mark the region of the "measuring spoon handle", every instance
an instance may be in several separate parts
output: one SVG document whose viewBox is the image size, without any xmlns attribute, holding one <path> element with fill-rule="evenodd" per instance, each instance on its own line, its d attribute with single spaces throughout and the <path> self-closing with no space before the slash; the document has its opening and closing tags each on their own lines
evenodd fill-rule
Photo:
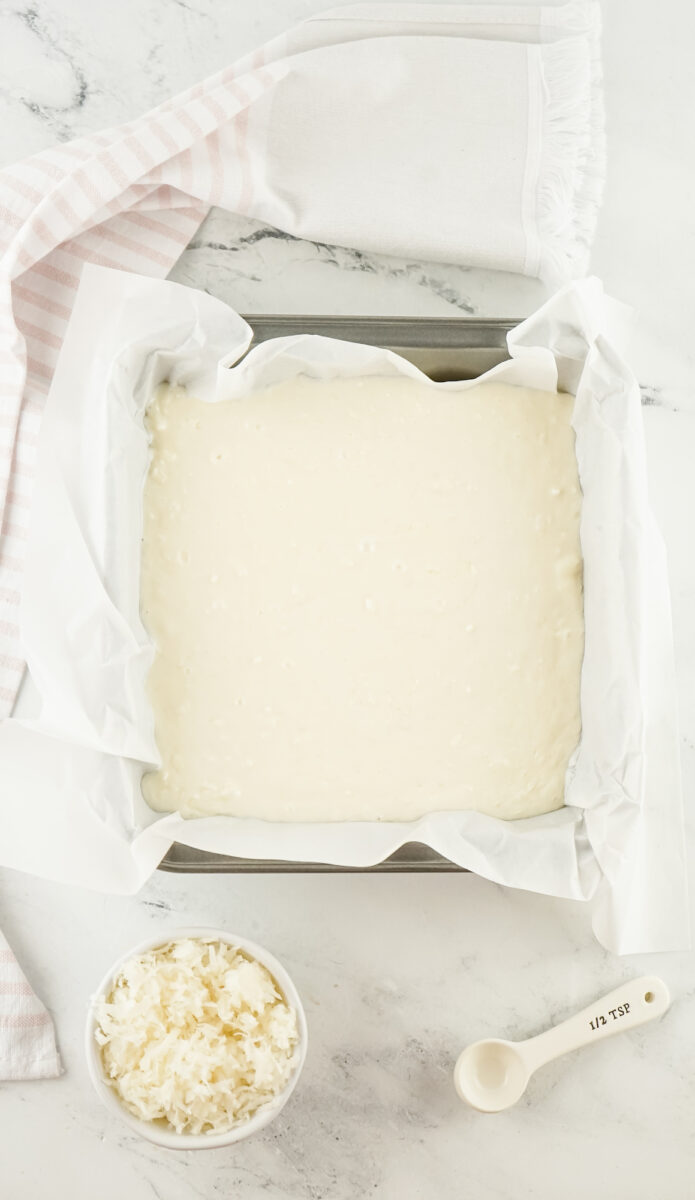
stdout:
<svg viewBox="0 0 695 1200">
<path fill-rule="evenodd" d="M 666 984 L 656 976 L 645 976 L 628 982 L 568 1019 L 535 1037 L 519 1044 L 519 1049 L 530 1072 L 550 1061 L 583 1046 L 593 1044 L 613 1035 L 635 1028 L 662 1015 L 669 1008 L 670 998 Z"/>
</svg>

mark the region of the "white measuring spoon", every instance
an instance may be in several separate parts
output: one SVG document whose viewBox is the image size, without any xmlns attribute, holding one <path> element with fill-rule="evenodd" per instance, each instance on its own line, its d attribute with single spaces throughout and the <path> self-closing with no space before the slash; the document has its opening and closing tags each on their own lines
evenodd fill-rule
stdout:
<svg viewBox="0 0 695 1200">
<path fill-rule="evenodd" d="M 520 1042 L 492 1039 L 477 1042 L 464 1049 L 457 1062 L 454 1073 L 455 1086 L 460 1098 L 481 1112 L 499 1112 L 514 1105 L 522 1097 L 532 1073 L 549 1062 L 578 1048 L 598 1042 L 612 1035 L 632 1029 L 660 1016 L 668 1009 L 670 1002 L 669 990 L 660 978 L 646 976 L 626 983 L 567 1020 L 530 1039 Z"/>
</svg>

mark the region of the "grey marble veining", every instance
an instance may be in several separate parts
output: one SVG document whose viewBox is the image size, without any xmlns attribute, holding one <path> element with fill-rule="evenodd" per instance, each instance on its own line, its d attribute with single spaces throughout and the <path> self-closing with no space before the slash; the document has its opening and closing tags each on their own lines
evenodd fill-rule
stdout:
<svg viewBox="0 0 695 1200">
<path fill-rule="evenodd" d="M 0 876 L 0 924 L 55 1018 L 66 1074 L 55 1082 L 0 1085 L 3 1149 L 0 1200 L 214 1200 L 460 1200 L 691 1200 L 695 1192 L 695 1072 L 695 954 L 616 960 L 597 945 L 584 907 L 503 889 L 473 876 L 154 877 L 137 897 L 102 897 L 5 871 Z M 695 10 L 684 0 L 675 0 L 663 27 L 648 0 L 604 5 L 609 174 L 592 266 L 611 292 L 635 310 L 622 345 L 642 384 L 651 498 L 670 556 L 686 800 L 695 792 L 695 560 L 691 527 L 695 505 L 695 393 L 691 328 L 695 312 L 691 265 L 695 233 L 683 116 L 695 104 L 695 84 L 688 59 Z M 311 1039 L 305 1076 L 281 1118 L 258 1138 L 229 1150 L 186 1155 L 160 1151 L 129 1134 L 102 1109 L 91 1091 L 81 1050 L 86 999 L 113 958 L 149 933 L 186 924 L 222 925 L 264 943 L 286 963 L 305 999 Z M 262 5 L 206 0 L 5 0 L 0 10 L 0 161 L 8 162 L 49 144 L 130 119 L 324 6 L 320 0 L 272 0 Z M 227 213 L 213 211 L 177 264 L 173 278 L 207 289 L 242 311 L 523 317 L 541 303 L 546 293 L 537 281 L 497 273 L 387 258 L 299 240 Z M 525 1037 L 644 970 L 661 973 L 672 990 L 674 1005 L 665 1019 L 540 1071 L 517 1109 L 495 1117 L 478 1116 L 456 1100 L 450 1074 L 462 1045 L 484 1035 Z"/>
<path fill-rule="evenodd" d="M 444 264 L 427 264 L 299 239 L 249 218 L 213 209 L 172 272 L 172 279 L 209 290 L 240 310 L 250 312 L 311 312 L 425 316 L 450 315 L 522 316 L 532 311 L 548 294 L 540 282 L 515 275 Z"/>
</svg>

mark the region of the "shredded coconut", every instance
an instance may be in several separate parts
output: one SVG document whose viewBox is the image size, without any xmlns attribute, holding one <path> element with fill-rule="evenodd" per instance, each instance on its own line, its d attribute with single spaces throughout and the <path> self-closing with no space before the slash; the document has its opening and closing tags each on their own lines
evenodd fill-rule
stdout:
<svg viewBox="0 0 695 1200">
<path fill-rule="evenodd" d="M 299 1036 L 296 1015 L 268 970 L 234 946 L 212 939 L 191 938 L 169 943 L 128 960 L 121 969 L 109 994 L 98 1002 L 95 1038 L 99 1045 L 106 1078 L 129 1111 L 145 1121 L 166 1120 L 179 1134 L 221 1133 L 250 1118 L 283 1091 L 291 1078 Z"/>
</svg>

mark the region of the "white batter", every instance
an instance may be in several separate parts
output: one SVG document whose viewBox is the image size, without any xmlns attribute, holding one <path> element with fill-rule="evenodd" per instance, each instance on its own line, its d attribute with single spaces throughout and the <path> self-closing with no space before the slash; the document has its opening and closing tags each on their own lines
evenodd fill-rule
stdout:
<svg viewBox="0 0 695 1200">
<path fill-rule="evenodd" d="M 301 377 L 240 400 L 208 405 L 165 385 L 148 410 L 153 456 L 145 491 L 141 611 L 158 648 L 149 684 L 163 768 L 145 777 L 143 791 L 152 807 L 191 816 L 220 813 L 279 821 L 408 820 L 432 811 L 471 808 L 505 818 L 527 817 L 562 806 L 565 770 L 580 733 L 579 690 L 583 643 L 582 570 L 579 540 L 580 494 L 568 397 L 492 383 L 454 394 L 403 378 L 320 381 Z"/>
</svg>

